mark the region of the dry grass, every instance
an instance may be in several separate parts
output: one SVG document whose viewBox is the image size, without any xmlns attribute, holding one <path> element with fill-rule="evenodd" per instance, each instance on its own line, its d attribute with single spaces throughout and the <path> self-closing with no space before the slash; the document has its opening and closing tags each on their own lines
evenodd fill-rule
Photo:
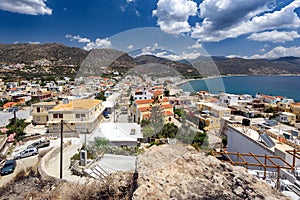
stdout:
<svg viewBox="0 0 300 200">
<path fill-rule="evenodd" d="M 117 173 L 104 179 L 99 181 L 92 182 L 88 184 L 72 184 L 68 183 L 64 189 L 62 196 L 64 200 L 84 200 L 89 199 L 94 200 L 98 199 L 101 200 L 110 199 L 108 200 L 117 199 L 129 199 L 129 195 L 132 183 L 131 184 L 132 174 L 130 173 Z"/>
</svg>

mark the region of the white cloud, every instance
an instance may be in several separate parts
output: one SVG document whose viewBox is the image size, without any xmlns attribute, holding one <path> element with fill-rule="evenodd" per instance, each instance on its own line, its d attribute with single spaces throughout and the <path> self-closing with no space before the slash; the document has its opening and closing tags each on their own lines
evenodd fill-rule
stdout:
<svg viewBox="0 0 300 200">
<path fill-rule="evenodd" d="M 82 47 L 86 50 L 96 49 L 103 48 L 111 48 L 111 42 L 108 37 L 104 39 L 98 38 L 94 41 L 96 42 L 90 40 L 89 38 L 85 38 L 78 35 L 74 36 L 70 34 L 66 34 L 65 37 L 66 38 L 70 39 L 70 41 L 76 41 L 80 43 L 86 43 L 84 47 Z"/>
<path fill-rule="evenodd" d="M 159 45 L 158 43 L 154 43 L 153 46 L 147 46 L 140 51 L 142 51 L 142 55 L 146 55 L 150 54 L 148 55 L 154 54 L 152 53 L 158 50 L 164 50 L 164 47 L 160 46 Z"/>
<path fill-rule="evenodd" d="M 36 41 L 29 41 L 29 44 L 40 44 L 40 42 Z"/>
<path fill-rule="evenodd" d="M 227 55 L 226 58 L 236 58 L 241 57 L 241 56 L 233 54 L 231 55 Z"/>
<path fill-rule="evenodd" d="M 94 41 L 96 42 L 88 42 L 84 47 L 85 50 L 97 49 L 106 48 L 111 48 L 111 40 L 110 42 L 109 38 L 102 39 L 98 38 Z"/>
<path fill-rule="evenodd" d="M 201 41 L 219 41 L 228 38 L 235 38 L 245 34 L 285 28 L 292 29 L 300 27 L 300 22 L 299 18 L 295 12 L 295 9 L 300 7 L 300 1 L 294 1 L 279 10 L 274 10 L 274 5 L 273 1 L 263 1 L 259 0 L 245 1 L 224 0 L 222 4 L 217 3 L 221 1 L 213 0 L 204 0 L 200 5 L 200 16 L 203 20 L 201 23 L 197 23 L 195 27 L 192 30 L 192 37 L 197 38 Z"/>
<path fill-rule="evenodd" d="M 48 7 L 47 6 L 45 3 L 47 0 L 1 0 L 0 3 L 0 10 L 2 10 L 16 13 L 32 15 L 40 15 L 38 14 L 45 15 L 51 15 L 52 13 L 52 9 Z"/>
<path fill-rule="evenodd" d="M 246 58 L 257 59 L 261 58 L 270 59 L 276 58 L 289 56 L 300 57 L 300 47 L 292 46 L 294 47 L 287 47 L 279 46 L 274 48 L 265 54 L 256 54 L 252 56 L 248 57 L 244 57 Z"/>
<path fill-rule="evenodd" d="M 198 42 L 197 41 L 194 45 L 190 46 L 188 46 L 188 49 L 197 49 L 202 48 L 202 44 Z"/>
<path fill-rule="evenodd" d="M 126 0 L 127 3 L 131 3 L 136 1 L 135 0 Z"/>
<path fill-rule="evenodd" d="M 70 39 L 70 41 L 76 41 L 80 43 L 87 43 L 91 42 L 91 40 L 87 38 L 84 38 L 78 35 L 74 36 L 69 34 L 66 34 L 65 37 L 66 38 Z"/>
<path fill-rule="evenodd" d="M 196 52 L 192 52 L 186 53 L 188 52 L 183 52 L 180 54 L 167 54 L 167 52 L 159 52 L 161 53 L 157 53 L 156 56 L 159 57 L 166 58 L 172 60 L 178 61 L 179 60 L 187 60 L 194 59 L 198 58 L 201 54 L 202 53 Z"/>
<path fill-rule="evenodd" d="M 128 44 L 127 49 L 131 50 L 135 47 L 133 45 L 129 45 Z"/>
<path fill-rule="evenodd" d="M 157 4 L 157 9 L 153 10 L 152 14 L 158 18 L 157 23 L 163 31 L 168 32 L 166 33 L 177 34 L 187 32 L 191 30 L 190 24 L 189 26 L 188 20 L 189 16 L 195 16 L 197 13 L 197 4 L 194 2 L 190 0 L 159 0 Z"/>
<path fill-rule="evenodd" d="M 260 33 L 254 33 L 247 38 L 254 41 L 266 42 L 270 42 L 277 43 L 281 42 L 282 43 L 289 41 L 292 41 L 297 38 L 300 38 L 300 36 L 297 31 L 285 32 L 287 31 L 279 31 L 276 30 L 272 31 L 268 31 Z"/>
</svg>

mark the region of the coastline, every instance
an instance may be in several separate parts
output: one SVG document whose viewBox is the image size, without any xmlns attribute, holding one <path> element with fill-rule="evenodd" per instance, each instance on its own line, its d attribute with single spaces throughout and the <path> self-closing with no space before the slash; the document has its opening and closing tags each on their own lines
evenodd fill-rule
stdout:
<svg viewBox="0 0 300 200">
<path fill-rule="evenodd" d="M 216 78 L 234 77 L 238 77 L 253 76 L 283 76 L 290 77 L 294 76 L 296 77 L 300 76 L 300 74 L 278 74 L 262 75 L 255 75 L 239 74 L 229 74 L 227 75 L 222 75 L 210 76 L 202 78 L 194 79 L 184 79 L 184 80 L 180 82 L 175 84 L 176 88 L 177 87 L 190 82 L 192 81 L 199 80 L 206 80 Z"/>
</svg>

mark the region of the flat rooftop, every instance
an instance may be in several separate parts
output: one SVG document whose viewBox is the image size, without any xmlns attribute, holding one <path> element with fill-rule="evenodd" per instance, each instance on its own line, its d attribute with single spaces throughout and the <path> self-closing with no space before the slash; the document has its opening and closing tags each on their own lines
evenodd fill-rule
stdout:
<svg viewBox="0 0 300 200">
<path fill-rule="evenodd" d="M 118 141 L 127 142 L 137 142 L 137 138 L 142 138 L 143 136 L 140 125 L 139 125 L 135 123 L 101 123 L 98 129 L 94 132 L 92 137 L 91 137 L 90 141 L 93 141 L 95 137 L 100 137 L 105 138 L 112 142 L 120 142 Z M 130 134 L 133 128 L 134 130 L 135 128 L 135 134 L 133 135 Z"/>
<path fill-rule="evenodd" d="M 230 126 L 242 134 L 250 138 L 258 143 L 262 144 L 261 142 L 260 135 L 257 131 L 253 129 L 249 126 L 245 126 L 238 124 L 231 124 Z M 276 139 L 272 137 L 270 137 L 275 144 L 275 146 L 271 148 L 270 148 L 265 145 L 264 145 L 265 147 L 273 152 L 275 152 L 275 148 L 283 152 L 284 152 L 287 150 L 291 150 L 295 149 L 293 147 L 282 142 L 280 142 Z"/>
<path fill-rule="evenodd" d="M 101 100 L 93 99 L 79 99 L 77 100 L 69 101 L 69 103 L 63 103 L 58 105 L 54 107 L 51 111 L 63 111 L 80 110 L 89 110 L 91 109 L 102 102 Z"/>
</svg>

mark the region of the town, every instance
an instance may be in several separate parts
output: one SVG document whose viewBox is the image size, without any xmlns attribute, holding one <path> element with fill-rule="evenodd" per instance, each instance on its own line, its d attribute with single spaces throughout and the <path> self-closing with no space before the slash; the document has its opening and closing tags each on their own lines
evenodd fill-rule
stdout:
<svg viewBox="0 0 300 200">
<path fill-rule="evenodd" d="M 1 133 L 0 138 L 1 164 L 5 164 L 1 171 L 0 182 L 2 186 L 9 182 L 17 172 L 35 165 L 40 165 L 40 170 L 44 175 L 70 181 L 78 181 L 83 182 L 87 179 L 99 179 L 118 171 L 135 171 L 136 157 L 153 146 L 165 144 L 174 145 L 178 144 L 191 145 L 199 151 L 207 152 L 236 165 L 241 165 L 245 167 L 254 175 L 264 180 L 273 187 L 294 199 L 300 198 L 300 178 L 298 174 L 300 139 L 299 131 L 300 125 L 300 103 L 286 97 L 258 94 L 254 96 L 246 94 L 230 94 L 222 92 L 218 94 L 212 94 L 207 91 L 186 92 L 180 89 L 180 84 L 189 81 L 178 77 L 166 77 L 154 79 L 146 74 L 121 74 L 116 71 L 107 71 L 101 76 L 93 76 L 72 78 L 68 77 L 58 78 L 54 77 L 26 79 L 13 82 L 1 80 L 1 102 L 2 110 L 0 114 Z M 42 156 L 39 163 L 37 156 Z"/>
</svg>

